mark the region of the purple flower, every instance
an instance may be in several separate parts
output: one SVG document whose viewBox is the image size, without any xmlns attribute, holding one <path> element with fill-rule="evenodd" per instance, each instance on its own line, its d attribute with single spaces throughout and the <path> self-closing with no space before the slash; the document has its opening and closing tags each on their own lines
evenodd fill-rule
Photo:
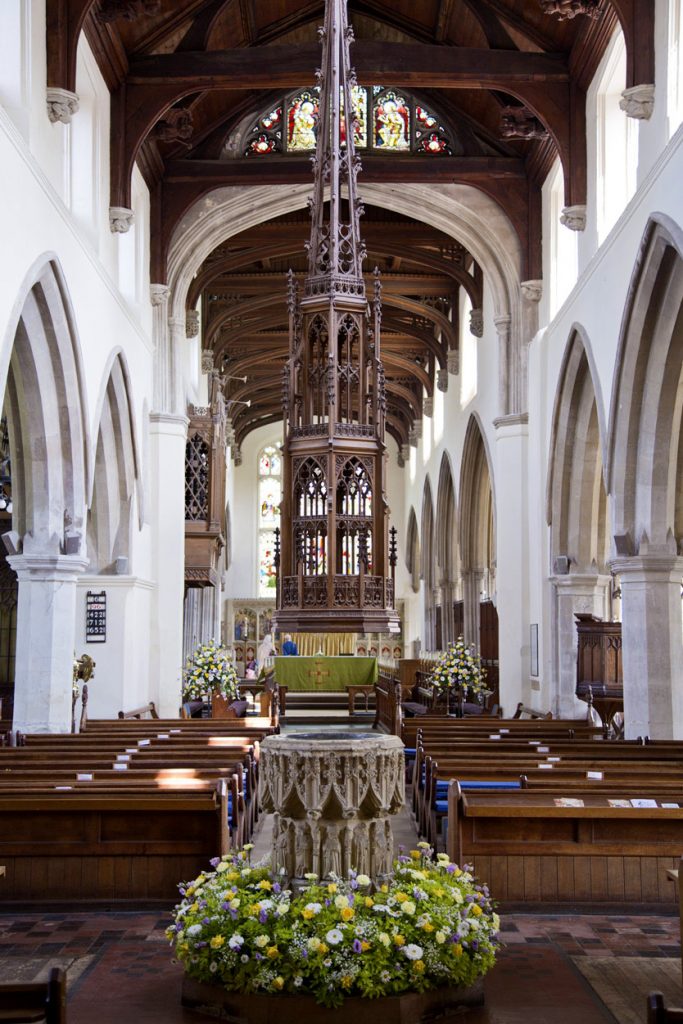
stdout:
<svg viewBox="0 0 683 1024">
<path fill-rule="evenodd" d="M 358 888 L 358 884 L 354 877 L 352 878 L 350 882 L 350 887 L 353 891 L 354 890 Z"/>
<path fill-rule="evenodd" d="M 215 857 L 210 860 L 210 864 L 214 869 L 217 868 L 218 864 L 220 863 L 220 859 L 219 857 Z"/>
<path fill-rule="evenodd" d="M 477 940 L 472 940 L 470 944 L 472 950 L 476 952 L 478 950 L 479 944 Z"/>
<path fill-rule="evenodd" d="M 203 918 L 201 923 L 205 925 L 210 924 L 210 918 L 208 917 Z"/>
<path fill-rule="evenodd" d="M 276 894 L 280 894 L 282 890 L 280 884 L 276 882 L 277 883 L 274 883 L 272 891 Z"/>
<path fill-rule="evenodd" d="M 254 958 L 257 960 L 261 960 L 263 959 L 263 955 L 261 953 L 257 952 L 254 954 Z"/>
<path fill-rule="evenodd" d="M 229 903 L 225 902 L 221 903 L 220 908 L 221 910 L 226 911 L 230 910 L 230 908 Z"/>
<path fill-rule="evenodd" d="M 259 913 L 259 922 L 262 924 L 266 923 L 266 922 L 268 918 L 267 911 L 262 909 Z"/>
<path fill-rule="evenodd" d="M 362 951 L 362 945 L 359 939 L 354 939 L 353 944 L 353 949 L 354 953 L 361 953 Z"/>
<path fill-rule="evenodd" d="M 453 864 L 449 864 L 446 869 L 448 874 L 452 874 L 456 871 L 456 866 Z"/>
<path fill-rule="evenodd" d="M 204 941 L 200 941 L 195 944 L 195 949 L 203 948 L 207 946 L 208 946 L 208 942 Z"/>
</svg>

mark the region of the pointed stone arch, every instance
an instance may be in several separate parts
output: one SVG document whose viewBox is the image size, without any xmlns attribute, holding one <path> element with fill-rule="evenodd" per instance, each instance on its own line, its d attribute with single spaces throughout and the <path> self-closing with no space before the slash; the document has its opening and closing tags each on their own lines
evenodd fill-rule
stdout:
<svg viewBox="0 0 683 1024">
<path fill-rule="evenodd" d="M 411 585 L 414 592 L 418 594 L 420 587 L 420 571 L 421 567 L 420 556 L 420 538 L 416 515 L 412 505 L 409 513 L 406 543 L 406 565 L 411 577 Z"/>
<path fill-rule="evenodd" d="M 479 606 L 482 593 L 488 596 L 494 591 L 494 578 L 496 558 L 495 546 L 496 542 L 495 509 L 492 468 L 481 425 L 476 414 L 472 414 L 468 422 L 464 441 L 460 475 L 459 533 L 463 588 L 465 640 L 479 645 Z"/>
<path fill-rule="evenodd" d="M 437 639 L 437 646 L 445 647 L 452 640 L 456 640 L 456 632 L 453 606 L 456 595 L 460 570 L 460 561 L 457 504 L 456 495 L 449 453 L 444 452 L 441 459 L 437 497 L 436 530 L 436 558 L 438 578 L 440 612 L 437 633 L 441 634 Z"/>
<path fill-rule="evenodd" d="M 71 720 L 71 681 L 75 634 L 76 579 L 85 569 L 84 540 L 89 453 L 86 409 L 79 341 L 67 288 L 57 258 L 49 252 L 37 260 L 23 280 L 5 336 L 0 371 L 10 442 L 12 473 L 13 514 L 9 545 L 14 553 L 7 559 L 19 580 L 13 726 L 24 731 L 67 731 Z"/>
<path fill-rule="evenodd" d="M 547 488 L 547 520 L 550 527 L 550 572 L 555 595 L 552 632 L 554 703 L 560 716 L 577 717 L 586 709 L 576 699 L 577 646 L 576 613 L 590 613 L 601 619 L 609 618 L 611 585 L 608 566 L 610 550 L 610 513 L 604 473 L 604 420 L 601 395 L 594 370 L 589 339 L 580 325 L 575 325 L 570 333 L 561 368 L 553 413 Z"/>
<path fill-rule="evenodd" d="M 139 461 L 136 442 L 129 377 L 123 353 L 118 351 L 110 360 L 102 397 L 93 471 L 90 488 L 87 535 L 90 570 L 94 572 L 113 572 L 118 559 L 126 559 L 125 568 L 119 561 L 118 568 L 130 574 L 135 489 L 140 484 Z"/>
<path fill-rule="evenodd" d="M 578 324 L 573 329 L 564 355 L 554 407 L 547 492 L 547 520 L 551 528 L 551 555 L 554 560 L 568 558 L 567 572 L 605 572 L 609 556 L 609 516 L 604 474 L 604 418 L 601 399 L 589 358 L 589 347 L 585 332 Z"/>
<path fill-rule="evenodd" d="M 664 214 L 654 214 L 647 226 L 635 265 L 622 321 L 611 402 L 608 485 L 614 511 L 614 571 L 620 575 L 622 602 L 622 645 L 626 736 L 645 734 L 658 739 L 683 737 L 683 645 L 681 637 L 681 601 L 683 516 L 683 229 Z"/>
<path fill-rule="evenodd" d="M 421 538 L 421 575 L 424 585 L 424 642 L 426 650 L 434 650 L 436 646 L 435 615 L 435 596 L 436 574 L 434 515 L 434 507 L 430 480 L 428 475 L 424 482 L 421 512 L 420 532 Z"/>
</svg>

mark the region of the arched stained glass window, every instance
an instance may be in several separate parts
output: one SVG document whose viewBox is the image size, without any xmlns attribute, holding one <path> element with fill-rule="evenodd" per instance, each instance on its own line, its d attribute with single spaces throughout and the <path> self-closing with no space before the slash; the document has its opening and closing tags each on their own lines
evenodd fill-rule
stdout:
<svg viewBox="0 0 683 1024">
<path fill-rule="evenodd" d="M 370 87 L 354 86 L 352 92 L 355 117 L 354 128 L 356 147 L 365 151 L 438 155 L 454 155 L 462 152 L 462 146 L 445 119 L 409 93 L 378 85 Z M 244 155 L 260 157 L 287 152 L 313 151 L 316 145 L 319 115 L 319 92 L 318 87 L 290 94 L 260 115 L 248 133 Z M 342 133 L 345 138 L 345 119 L 342 119 Z"/>
<path fill-rule="evenodd" d="M 268 446 L 261 451 L 258 464 L 258 506 L 259 575 L 259 595 L 267 597 L 272 595 L 276 585 L 276 576 L 274 560 L 275 552 L 275 528 L 280 525 L 281 480 L 282 462 L 279 450 L 273 446 Z"/>
</svg>

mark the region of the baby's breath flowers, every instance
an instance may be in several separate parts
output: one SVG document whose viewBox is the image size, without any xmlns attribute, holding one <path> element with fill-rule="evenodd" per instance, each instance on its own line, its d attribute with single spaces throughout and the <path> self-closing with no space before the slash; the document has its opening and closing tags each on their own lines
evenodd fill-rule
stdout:
<svg viewBox="0 0 683 1024">
<path fill-rule="evenodd" d="M 477 882 L 468 866 L 457 867 L 443 853 L 433 862 L 433 850 L 424 843 L 395 862 L 393 879 L 373 890 L 370 878 L 351 871 L 349 878 L 318 879 L 313 873 L 306 878 L 308 885 L 296 896 L 265 866 L 246 867 L 249 853 L 242 851 L 212 861 L 213 872 L 204 872 L 194 881 L 180 886 L 182 899 L 167 935 L 187 973 L 200 981 L 223 984 L 228 990 L 250 993 L 308 993 L 328 1008 L 341 1005 L 346 996 L 378 997 L 445 986 L 469 986 L 494 965 L 499 924 L 486 887 Z"/>
</svg>

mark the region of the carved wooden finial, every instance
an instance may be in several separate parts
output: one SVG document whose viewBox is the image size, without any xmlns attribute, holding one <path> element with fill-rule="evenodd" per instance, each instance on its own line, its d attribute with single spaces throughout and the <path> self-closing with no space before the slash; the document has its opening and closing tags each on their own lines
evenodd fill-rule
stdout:
<svg viewBox="0 0 683 1024">
<path fill-rule="evenodd" d="M 509 106 L 502 109 L 500 128 L 501 137 L 507 139 L 538 140 L 546 140 L 549 136 L 549 132 L 545 126 L 527 106 Z"/>
<path fill-rule="evenodd" d="M 152 16 L 158 14 L 161 8 L 161 0 L 100 0 L 99 7 L 96 12 L 97 19 L 103 23 L 111 23 L 121 19 L 131 21 L 144 16 Z"/>
</svg>

